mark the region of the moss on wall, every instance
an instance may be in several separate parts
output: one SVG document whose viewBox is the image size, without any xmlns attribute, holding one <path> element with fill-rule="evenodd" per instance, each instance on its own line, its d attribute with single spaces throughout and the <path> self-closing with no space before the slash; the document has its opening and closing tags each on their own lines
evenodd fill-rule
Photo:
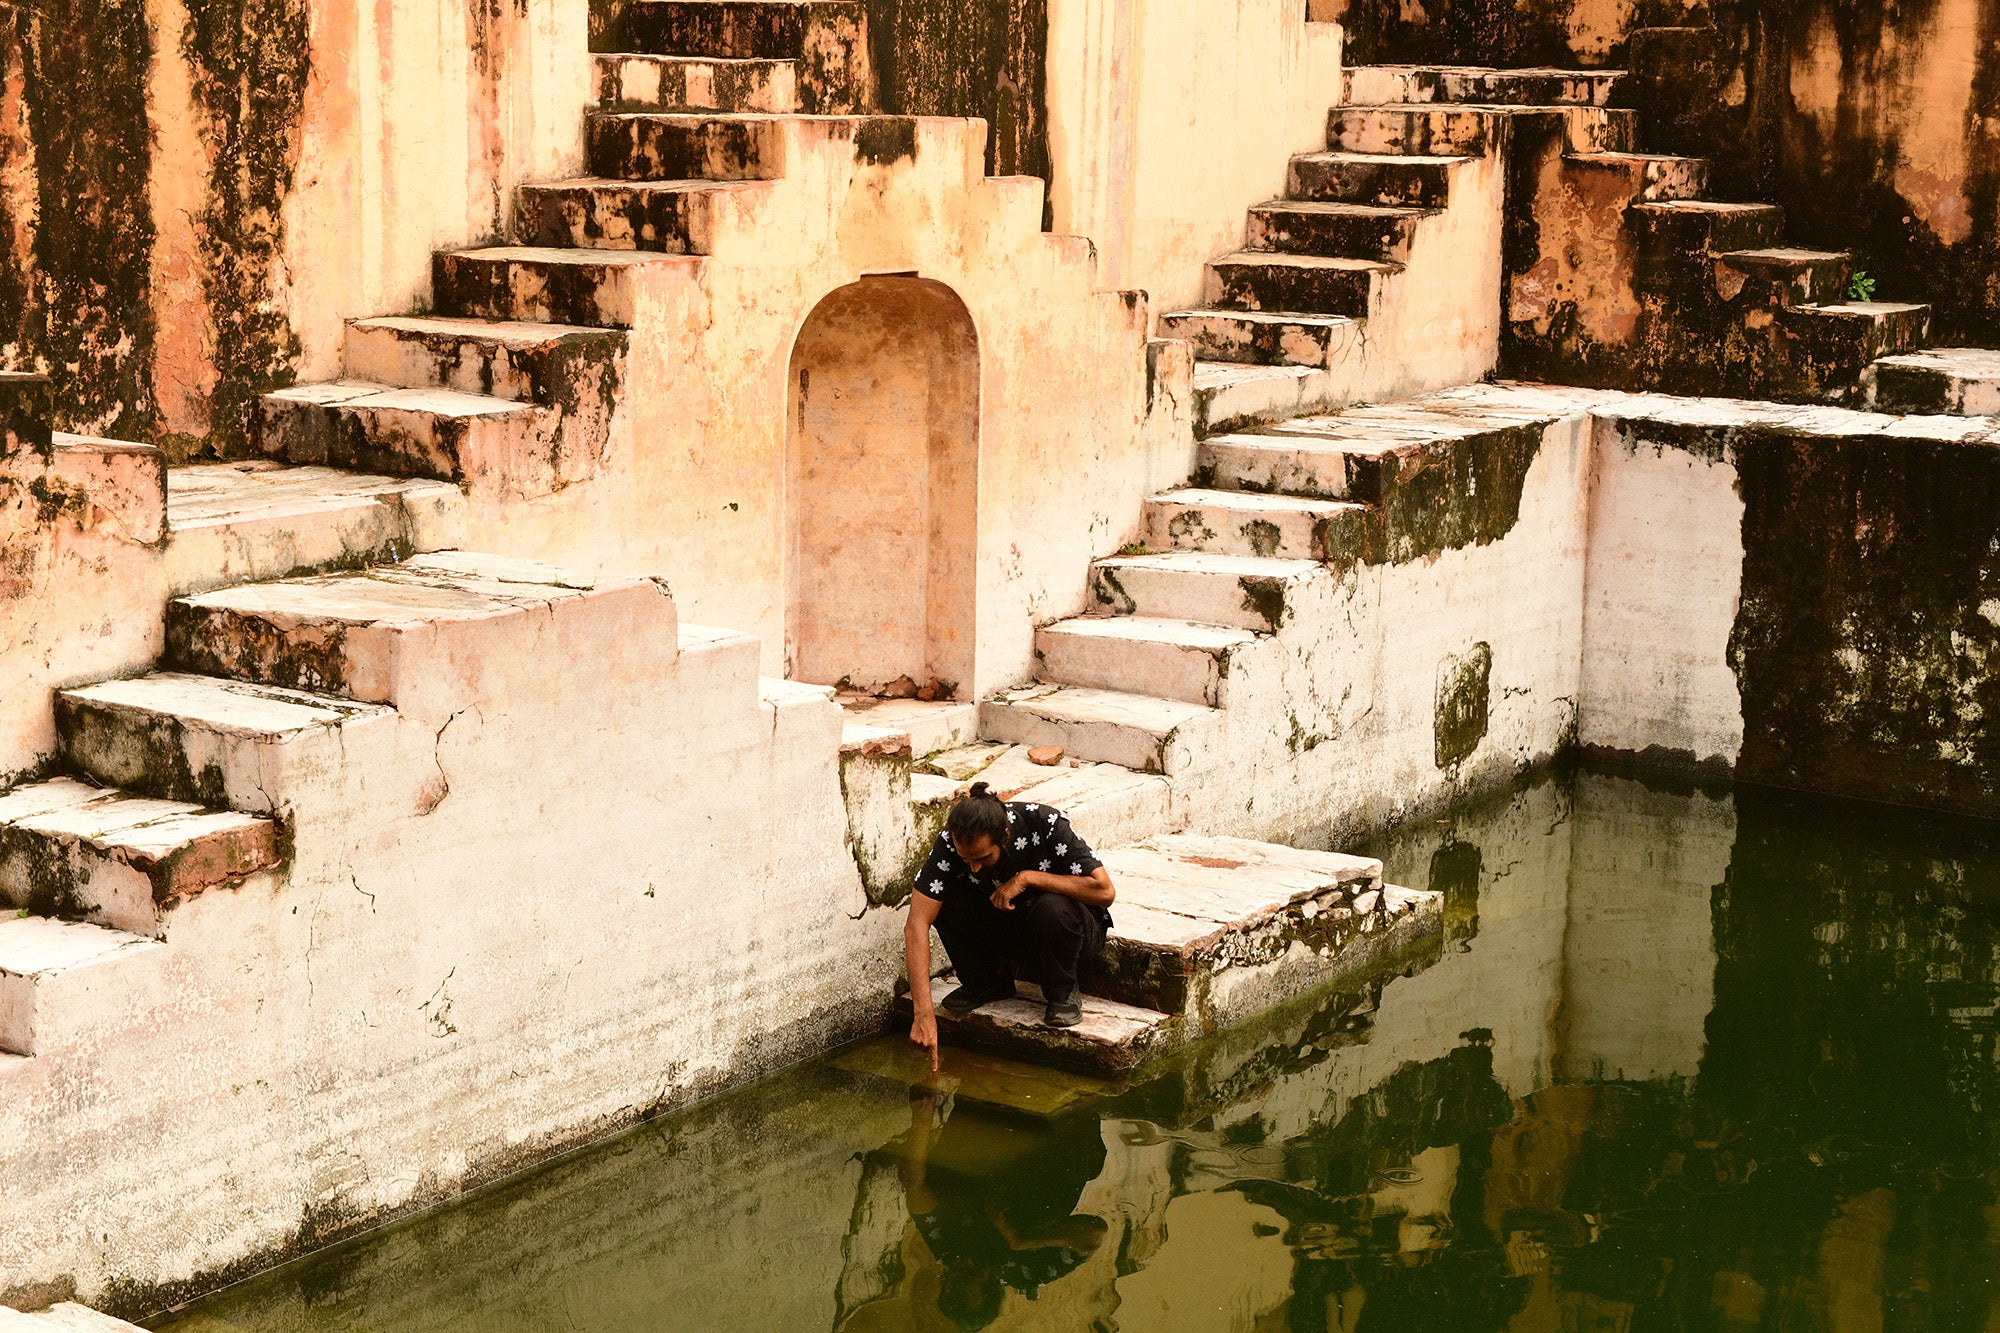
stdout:
<svg viewBox="0 0 2000 1333">
<path fill-rule="evenodd" d="M 2000 811 L 2000 562 L 2000 451 L 1985 447 L 1878 437 L 1836 440 L 1753 429 L 1734 442 L 1744 511 L 1742 597 L 1729 651 L 1742 699 L 1744 734 L 1738 777 L 1777 785 L 1991 815 Z"/>
<path fill-rule="evenodd" d="M 883 110 L 892 114 L 979 117 L 988 121 L 987 169 L 990 174 L 1050 177 L 1046 99 L 1047 0 L 869 0 L 871 53 Z"/>
<path fill-rule="evenodd" d="M 187 0 L 188 21 L 180 38 L 180 51 L 192 70 L 195 101 L 208 114 L 203 137 L 212 165 L 206 209 L 196 221 L 213 335 L 212 345 L 217 381 L 210 412 L 210 449 L 224 453 L 247 438 L 250 412 L 261 393 L 294 382 L 299 347 L 280 288 L 284 259 L 284 202 L 290 191 L 298 156 L 309 61 L 309 20 L 306 0 Z"/>
</svg>

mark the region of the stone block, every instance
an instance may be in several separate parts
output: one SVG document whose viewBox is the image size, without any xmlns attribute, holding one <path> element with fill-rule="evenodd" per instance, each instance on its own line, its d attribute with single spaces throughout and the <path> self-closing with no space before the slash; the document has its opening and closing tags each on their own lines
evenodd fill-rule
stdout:
<svg viewBox="0 0 2000 1333">
<path fill-rule="evenodd" d="M 1892 355 L 1877 360 L 1868 368 L 1865 381 L 1870 406 L 1877 411 L 1914 414 L 1943 414 L 1967 416 L 2000 415 L 2000 351 L 1976 348 L 1950 348 Z"/>
<path fill-rule="evenodd" d="M 1632 153 L 1587 153 L 1567 155 L 1563 163 L 1568 170 L 1617 183 L 1587 188 L 1587 192 L 1594 195 L 1601 190 L 1638 202 L 1666 202 L 1698 199 L 1706 192 L 1711 166 L 1707 159 L 1668 155 Z"/>
<path fill-rule="evenodd" d="M 1257 640 L 1252 631 L 1188 621 L 1136 616 L 1076 617 L 1041 628 L 1036 635 L 1037 675 L 1044 681 L 1151 696 L 1214 707 L 1225 705 L 1230 653 Z"/>
<path fill-rule="evenodd" d="M 1172 775 L 1189 769 L 1208 756 L 1221 741 L 1223 721 L 1219 710 L 1183 701 L 1074 686 L 1039 684 L 1008 691 L 981 704 L 981 735 L 1019 746 L 1059 745 L 1079 759 L 1115 764 L 1140 772 Z"/>
<path fill-rule="evenodd" d="M 655 54 L 750 60 L 785 60 L 795 62 L 795 80 L 800 109 L 812 114 L 855 114 L 872 106 L 874 85 L 869 48 L 868 6 L 860 0 L 642 0 L 632 0 L 623 18 L 628 41 L 634 50 Z"/>
<path fill-rule="evenodd" d="M 622 111 L 709 110 L 733 113 L 788 113 L 800 110 L 793 63 L 790 59 L 741 59 L 618 53 L 593 56 L 599 107 Z"/>
<path fill-rule="evenodd" d="M 1432 156 L 1477 156 L 1484 153 L 1493 139 L 1498 115 L 1490 110 L 1446 106 L 1349 105 L 1333 107 L 1329 113 L 1327 147 L 1338 152 Z"/>
<path fill-rule="evenodd" d="M 621 382 L 627 337 L 622 330 L 486 319 L 405 316 L 361 319 L 349 323 L 345 351 L 345 373 L 353 379 L 406 388 L 438 388 L 577 412 L 591 411 L 608 419 Z"/>
<path fill-rule="evenodd" d="M 514 236 L 523 245 L 537 247 L 574 247 L 587 250 L 634 250 L 683 255 L 702 254 L 708 252 L 716 211 L 732 199 L 758 198 L 772 188 L 768 183 L 694 181 L 631 181 L 588 178 L 519 186 L 514 193 Z"/>
<path fill-rule="evenodd" d="M 1353 503 L 1294 496 L 1186 488 L 1147 501 L 1147 530 L 1152 546 L 1162 549 L 1214 552 L 1231 555 L 1308 560 L 1326 559 L 1328 525 L 1339 525 L 1363 516 L 1364 507 Z"/>
<path fill-rule="evenodd" d="M 1083 1000 L 1083 1021 L 1071 1029 L 1053 1029 L 1042 1023 L 1044 1005 L 1040 989 L 1031 983 L 1018 983 L 1019 998 L 991 1004 L 963 1017 L 951 1015 L 940 1003 L 957 985 L 956 979 L 938 978 L 930 981 L 941 1038 L 1038 1064 L 1099 1076 L 1123 1074 L 1181 1044 L 1176 1022 L 1167 1015 L 1085 993 Z M 909 1006 L 907 995 L 898 998 L 899 1021 L 907 1029 Z"/>
<path fill-rule="evenodd" d="M 1424 209 L 1314 201 L 1273 201 L 1250 209 L 1245 243 L 1248 249 L 1288 253 L 1339 256 L 1399 262 L 1407 259 L 1419 223 L 1435 213 Z"/>
<path fill-rule="evenodd" d="M 89 923 L 64 921 L 42 916 L 0 916 L 0 1050 L 23 1056 L 49 1055 L 86 1035 L 101 1013 L 123 1009 L 127 999 L 125 991 L 131 969 L 157 967 L 165 946 L 131 933 Z"/>
<path fill-rule="evenodd" d="M 1286 621 L 1288 604 L 1296 585 L 1320 572 L 1313 561 L 1193 552 L 1174 553 L 1110 558 L 1096 562 L 1092 571 L 1092 594 L 1096 605 L 1112 614 L 1158 616 L 1266 632 L 1280 629 Z"/>
<path fill-rule="evenodd" d="M 619 329 L 631 328 L 647 278 L 686 270 L 691 261 L 638 250 L 582 249 L 567 247 L 506 246 L 437 253 L 433 258 L 433 297 L 439 313 L 456 317 Z"/>
<path fill-rule="evenodd" d="M 1435 209 L 1448 205 L 1453 168 L 1471 159 L 1459 156 L 1429 156 L 1394 153 L 1325 152 L 1293 156 L 1288 171 L 1288 196 L 1296 199 Z"/>
<path fill-rule="evenodd" d="M 1190 341 L 1201 360 L 1266 364 L 1290 364 L 1323 367 L 1340 361 L 1361 340 L 1358 322 L 1342 315 L 1324 316 L 1259 311 L 1199 310 L 1163 314 L 1159 320 L 1162 336 Z"/>
<path fill-rule="evenodd" d="M 592 113 L 587 122 L 586 159 L 589 170 L 600 177 L 640 181 L 711 180 L 731 181 L 780 179 L 785 173 L 786 139 L 782 123 L 776 119 L 726 117 L 696 113 Z"/>
</svg>

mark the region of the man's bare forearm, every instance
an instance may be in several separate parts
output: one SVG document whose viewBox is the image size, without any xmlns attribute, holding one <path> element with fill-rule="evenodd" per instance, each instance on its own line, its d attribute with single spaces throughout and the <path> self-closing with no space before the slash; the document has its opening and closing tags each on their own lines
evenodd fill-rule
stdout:
<svg viewBox="0 0 2000 1333">
<path fill-rule="evenodd" d="M 1115 899 L 1115 891 L 1106 872 L 1100 870 L 1089 876 L 1060 875 L 1037 871 L 1023 871 L 1016 877 L 1024 888 L 1052 892 L 1094 906 L 1110 906 Z"/>
<path fill-rule="evenodd" d="M 933 1010 L 931 991 L 930 925 L 912 916 L 906 919 L 905 938 L 906 969 L 908 974 L 914 1014 L 920 1016 L 931 1014 Z"/>
</svg>

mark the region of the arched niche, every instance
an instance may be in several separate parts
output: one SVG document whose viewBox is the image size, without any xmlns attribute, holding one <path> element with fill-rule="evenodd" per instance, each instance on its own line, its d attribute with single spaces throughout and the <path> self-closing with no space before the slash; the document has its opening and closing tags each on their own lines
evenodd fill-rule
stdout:
<svg viewBox="0 0 2000 1333">
<path fill-rule="evenodd" d="M 913 276 L 866 277 L 827 295 L 804 322 L 791 356 L 788 434 L 790 544 L 787 648 L 792 678 L 865 693 L 952 698 L 971 688 L 974 653 L 980 387 L 978 338 L 968 309 L 947 285 Z"/>
</svg>

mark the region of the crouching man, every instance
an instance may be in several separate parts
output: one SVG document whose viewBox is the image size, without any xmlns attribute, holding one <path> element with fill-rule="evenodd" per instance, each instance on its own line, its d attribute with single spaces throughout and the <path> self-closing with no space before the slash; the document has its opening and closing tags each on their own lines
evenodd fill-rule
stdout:
<svg viewBox="0 0 2000 1333">
<path fill-rule="evenodd" d="M 1046 1001 L 1045 1022 L 1052 1027 L 1070 1027 L 1081 1021 L 1078 969 L 1098 955 L 1112 920 L 1108 908 L 1116 896 L 1109 874 L 1059 811 L 1040 804 L 1003 802 L 977 782 L 949 813 L 946 827 L 915 883 L 906 923 L 905 950 L 915 1016 L 910 1039 L 937 1059 L 937 1028 L 928 985 L 931 974 L 930 931 L 934 923 L 961 984 L 941 1002 L 956 1017 L 1015 994 L 1015 977 L 1039 983 Z"/>
</svg>

